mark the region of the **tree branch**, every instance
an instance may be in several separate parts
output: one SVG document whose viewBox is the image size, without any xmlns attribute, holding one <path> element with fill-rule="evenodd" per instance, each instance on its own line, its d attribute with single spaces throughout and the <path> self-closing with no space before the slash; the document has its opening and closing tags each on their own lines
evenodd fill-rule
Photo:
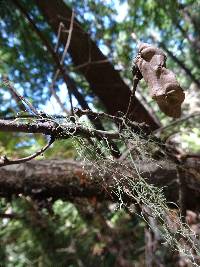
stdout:
<svg viewBox="0 0 200 267">
<path fill-rule="evenodd" d="M 33 159 L 45 152 L 51 145 L 54 141 L 55 140 L 54 137 L 51 136 L 51 138 L 49 142 L 48 142 L 46 146 L 43 147 L 43 148 L 29 156 L 23 158 L 17 159 L 8 159 L 7 156 L 4 156 L 0 157 L 0 167 L 8 165 L 12 165 L 17 164 L 24 163 Z"/>
<path fill-rule="evenodd" d="M 114 68 L 112 65 L 102 53 L 96 44 L 84 30 L 76 18 L 74 20 L 74 28 L 69 48 L 69 52 L 75 65 L 78 66 L 80 71 L 85 77 L 89 83 L 92 90 L 100 99 L 105 106 L 109 114 L 114 115 L 119 111 L 126 113 L 128 103 L 130 98 L 131 92 L 129 88 L 121 78 L 119 73 Z M 34 0 L 34 1 L 44 16 L 46 20 L 52 27 L 56 34 L 61 21 L 67 29 L 69 26 L 72 11 L 62 0 L 49 2 L 50 1 L 40 1 Z M 153 129 L 160 127 L 137 99 L 135 100 L 134 113 L 130 119 L 148 123 Z M 60 39 L 64 46 L 67 38 L 66 34 L 62 34 Z M 101 64 L 93 62 L 102 62 Z M 88 62 L 89 60 L 89 64 L 84 64 Z M 101 75 L 103 75 L 103 80 Z"/>
<path fill-rule="evenodd" d="M 87 103 L 84 98 L 80 93 L 76 87 L 76 85 L 73 79 L 66 73 L 64 68 L 62 64 L 61 64 L 57 54 L 56 54 L 54 50 L 51 46 L 48 41 L 39 29 L 35 24 L 31 17 L 29 15 L 24 7 L 20 4 L 18 0 L 12 0 L 12 1 L 20 11 L 29 22 L 31 26 L 35 32 L 39 37 L 51 55 L 56 65 L 63 77 L 63 79 L 67 87 L 76 98 L 78 102 L 83 109 L 90 109 Z M 96 127 L 101 129 L 103 127 L 98 127 L 101 126 L 101 122 L 97 120 L 91 120 L 91 118 L 89 118 L 91 121 Z"/>
<path fill-rule="evenodd" d="M 53 136 L 58 139 L 65 139 L 70 137 L 71 136 L 80 135 L 84 137 L 95 137 L 113 139 L 118 139 L 120 135 L 118 132 L 111 132 L 93 129 L 89 129 L 79 124 L 71 123 L 65 123 L 59 124 L 54 121 L 50 119 L 43 119 L 44 121 L 29 122 L 19 121 L 17 119 L 13 121 L 11 120 L 1 120 L 0 118 L 0 131 L 9 132 L 14 132 L 35 133 L 41 133 L 47 135 Z"/>
<path fill-rule="evenodd" d="M 43 35 L 39 29 L 26 11 L 26 9 L 17 1 L 19 0 L 12 0 L 13 2 L 27 19 L 30 23 L 33 29 L 43 42 L 49 52 L 54 60 L 56 64 L 58 69 L 61 73 L 68 89 L 69 89 L 69 93 L 73 93 L 76 98 L 83 109 L 90 109 L 87 103 L 82 95 L 81 95 L 76 87 L 75 83 L 71 77 L 66 73 L 62 64 L 62 60 L 61 63 L 57 55 L 51 46 L 48 41 Z M 109 140 L 110 144 L 110 149 L 112 154 L 116 158 L 120 156 L 120 152 L 116 144 Z M 93 119 L 93 117 L 88 116 L 88 117 L 96 128 L 100 130 L 104 131 L 104 128 L 99 118 Z M 74 21 L 74 15 L 72 14 L 70 26 L 72 33 L 72 28 Z M 68 49 L 70 43 L 71 37 L 71 33 L 70 35 L 70 39 L 67 39 L 67 42 L 65 51 L 66 53 L 66 49 Z M 57 96 L 56 98 L 58 102 L 62 107 L 62 104 L 59 98 Z M 70 96 L 70 101 L 72 106 L 72 101 Z M 63 56 L 63 60 L 64 62 L 64 54 Z"/>
<path fill-rule="evenodd" d="M 103 200 L 118 201 L 116 195 L 111 193 L 112 186 L 114 182 L 110 174 L 105 173 L 105 177 L 106 185 L 99 173 L 93 169 L 92 165 L 84 165 L 84 171 L 80 162 L 69 160 L 44 160 L 36 161 L 32 161 L 18 165 L 5 166 L 0 168 L 0 195 L 4 197 L 10 197 L 14 195 L 22 194 L 32 196 L 41 199 L 45 199 L 51 197 L 55 200 L 57 199 L 74 200 L 74 198 L 90 198 L 95 196 L 98 201 Z M 168 201 L 172 201 L 178 204 L 179 196 L 176 165 L 162 161 L 157 165 L 150 163 L 137 163 L 143 176 L 152 184 L 159 187 L 163 187 L 165 195 Z M 196 165 L 196 162 L 192 160 L 188 160 L 184 166 L 186 173 L 185 181 L 186 185 L 186 192 L 187 196 L 192 196 L 185 199 L 185 208 L 194 210 L 200 208 L 200 179 L 196 179 L 196 173 L 199 173 L 200 169 L 200 164 Z M 86 170 L 89 170 L 90 175 L 88 175 Z M 136 174 L 131 173 L 131 177 Z"/>
<path fill-rule="evenodd" d="M 38 112 L 30 102 L 18 93 L 18 92 L 11 83 L 8 79 L 9 78 L 5 77 L 3 79 L 4 84 L 8 87 L 12 94 L 13 96 L 14 94 L 16 101 L 17 99 L 17 103 L 21 102 L 22 102 L 22 103 L 20 103 L 20 108 L 21 106 L 22 110 L 26 111 L 26 109 L 24 105 L 23 106 L 23 101 L 28 107 L 29 107 L 33 114 L 40 116 L 39 112 Z"/>
</svg>

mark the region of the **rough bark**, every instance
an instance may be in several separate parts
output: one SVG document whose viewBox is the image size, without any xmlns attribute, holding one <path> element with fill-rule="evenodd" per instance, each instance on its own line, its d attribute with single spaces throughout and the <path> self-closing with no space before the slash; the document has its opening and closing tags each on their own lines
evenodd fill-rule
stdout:
<svg viewBox="0 0 200 267">
<path fill-rule="evenodd" d="M 69 48 L 69 52 L 72 58 L 74 64 L 85 77 L 90 85 L 91 90 L 98 96 L 110 114 L 115 114 L 119 111 L 122 111 L 125 115 L 131 94 L 131 92 L 129 88 L 121 78 L 119 72 L 115 70 L 113 66 L 109 61 L 102 53 L 96 44 L 84 30 L 81 24 L 75 18 L 74 23 L 72 36 Z M 69 29 L 71 15 L 72 13 L 71 9 L 61 0 L 53 1 L 50 2 L 46 0 L 42 1 L 34 0 L 46 20 L 52 28 L 55 33 L 57 33 L 61 21 L 64 24 L 66 29 Z M 158 128 L 159 126 L 153 118 L 139 101 L 138 99 L 135 99 L 134 106 L 131 107 L 131 118 L 139 122 L 146 122 L 154 129 Z M 68 35 L 63 32 L 60 39 L 63 45 L 65 45 L 67 40 Z"/>
<path fill-rule="evenodd" d="M 0 168 L 0 195 L 4 197 L 10 197 L 14 195 L 22 194 L 44 199 L 51 197 L 55 200 L 58 199 L 72 200 L 76 198 L 88 198 L 95 197 L 99 200 L 106 200 L 117 201 L 116 196 L 111 194 L 109 189 L 113 182 L 113 179 L 107 174 L 104 183 L 98 174 L 98 173 L 89 166 L 91 172 L 91 176 L 83 172 L 81 163 L 70 160 L 43 160 L 39 161 L 33 161 L 19 165 L 6 166 Z M 147 178 L 149 182 L 160 187 L 165 186 L 164 191 L 168 201 L 178 202 L 179 192 L 179 183 L 177 180 L 177 173 L 175 164 L 163 162 L 159 162 L 159 166 L 151 163 L 141 165 L 139 169 L 143 172 L 143 176 Z M 187 209 L 200 209 L 200 164 L 192 158 L 185 163 L 186 170 L 185 174 L 186 188 L 186 198 L 185 202 Z"/>
</svg>

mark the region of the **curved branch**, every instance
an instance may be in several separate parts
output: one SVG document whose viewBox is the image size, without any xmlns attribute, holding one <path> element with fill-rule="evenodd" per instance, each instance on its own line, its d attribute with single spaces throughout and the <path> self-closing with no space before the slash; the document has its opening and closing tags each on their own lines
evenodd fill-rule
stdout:
<svg viewBox="0 0 200 267">
<path fill-rule="evenodd" d="M 20 103 L 20 104 L 22 108 L 22 110 L 26 111 L 26 109 L 24 105 L 23 106 L 23 102 L 29 107 L 33 114 L 38 115 L 36 116 L 40 116 L 39 112 L 38 112 L 30 102 L 21 95 L 18 92 L 11 83 L 6 76 L 5 78 L 4 76 L 3 81 L 5 86 L 9 88 L 9 89 L 12 93 L 12 95 L 14 95 L 17 100 L 17 102 L 22 101 L 22 103 Z"/>
<path fill-rule="evenodd" d="M 54 141 L 55 139 L 52 135 L 50 140 L 45 147 L 44 147 L 38 151 L 29 156 L 23 158 L 12 160 L 14 159 L 8 159 L 7 156 L 4 156 L 0 157 L 0 167 L 8 165 L 10 165 L 24 163 L 33 159 L 40 155 L 48 149 Z"/>
<path fill-rule="evenodd" d="M 177 119 L 173 121 L 167 125 L 159 128 L 152 132 L 155 134 L 160 133 L 164 131 L 169 128 L 177 126 L 177 125 L 182 123 L 194 117 L 199 116 L 200 116 L 200 112 L 195 112 L 187 116 L 183 117 L 179 119 Z"/>
</svg>

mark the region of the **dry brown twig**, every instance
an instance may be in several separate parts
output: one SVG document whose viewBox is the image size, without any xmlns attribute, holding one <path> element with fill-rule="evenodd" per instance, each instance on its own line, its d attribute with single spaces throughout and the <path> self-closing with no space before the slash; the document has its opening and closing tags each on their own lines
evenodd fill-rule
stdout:
<svg viewBox="0 0 200 267">
<path fill-rule="evenodd" d="M 57 40 L 54 50 L 55 53 L 59 52 L 58 51 L 60 40 L 61 33 L 63 28 L 64 28 L 64 24 L 61 22 L 59 25 L 58 33 L 57 36 Z"/>
<path fill-rule="evenodd" d="M 60 61 L 60 65 L 63 66 L 64 61 L 69 47 L 72 35 L 74 19 L 74 15 L 75 15 L 73 10 L 72 9 L 72 14 L 71 18 L 70 27 L 68 32 L 68 36 L 67 40 L 63 53 L 62 57 Z M 58 68 L 52 80 L 52 82 L 50 86 L 50 89 L 53 95 L 62 109 L 67 115 L 68 113 L 68 112 L 62 103 L 60 99 L 56 93 L 55 89 L 54 89 L 56 81 L 60 73 L 60 69 Z M 59 46 L 59 42 L 62 29 L 65 26 L 61 23 L 59 26 L 57 38 L 57 42 L 54 50 L 56 54 Z M 69 98 L 71 107 L 71 111 L 73 115 L 73 108 L 71 92 L 68 90 Z"/>
</svg>

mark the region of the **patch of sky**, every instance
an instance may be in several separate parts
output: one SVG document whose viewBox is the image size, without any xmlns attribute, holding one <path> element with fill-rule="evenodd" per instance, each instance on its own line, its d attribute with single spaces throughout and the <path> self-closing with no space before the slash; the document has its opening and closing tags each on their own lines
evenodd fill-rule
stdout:
<svg viewBox="0 0 200 267">
<path fill-rule="evenodd" d="M 113 2 L 115 7 L 117 11 L 117 14 L 115 18 L 117 22 L 121 22 L 124 21 L 128 13 L 128 9 L 129 7 L 127 1 L 125 1 L 122 3 L 120 3 L 120 0 L 116 0 L 114 1 Z"/>
<path fill-rule="evenodd" d="M 6 25 L 6 23 L 2 20 L 0 20 L 0 25 L 1 27 L 5 27 Z"/>
<path fill-rule="evenodd" d="M 32 68 L 34 69 L 31 69 L 30 73 L 34 75 L 34 74 L 38 74 L 38 72 L 39 72 L 37 68 Z"/>
<path fill-rule="evenodd" d="M 14 70 L 14 75 L 18 77 L 20 72 L 18 71 L 20 70 Z"/>
<path fill-rule="evenodd" d="M 37 142 L 33 139 L 35 138 L 31 139 L 28 139 L 30 140 L 24 141 L 24 140 L 18 143 L 17 143 L 15 147 L 18 148 L 27 146 L 28 147 L 35 144 Z M 32 136 L 32 134 L 29 135 Z"/>
<path fill-rule="evenodd" d="M 25 59 L 25 57 L 20 53 L 19 55 L 19 59 L 22 61 L 26 60 Z"/>
<path fill-rule="evenodd" d="M 147 32 L 147 36 L 153 36 L 156 41 L 161 42 L 164 34 L 165 34 L 165 31 L 161 30 L 160 30 L 157 28 L 152 24 L 149 28 Z M 179 46 L 181 45 L 181 42 L 177 40 L 169 40 L 169 49 L 174 55 L 179 56 L 180 56 L 182 52 L 180 48 L 179 50 Z M 155 44 L 154 45 L 155 42 L 153 41 L 154 46 Z M 149 43 L 152 43 L 152 39 L 151 42 Z"/>
<path fill-rule="evenodd" d="M 90 13 L 92 12 L 85 12 L 83 16 L 84 18 L 84 20 L 91 21 L 95 20 L 95 18 L 93 14 Z"/>
<path fill-rule="evenodd" d="M 10 93 L 8 92 L 4 92 L 3 96 L 1 97 L 3 97 L 3 101 L 8 101 L 10 98 Z"/>
<path fill-rule="evenodd" d="M 107 45 L 105 45 L 103 40 L 100 40 L 98 43 L 99 48 L 104 55 L 108 56 L 108 53 L 109 55 L 110 50 Z"/>
<path fill-rule="evenodd" d="M 17 91 L 20 95 L 23 95 L 24 94 L 24 90 L 19 83 L 15 83 L 14 86 Z"/>
<path fill-rule="evenodd" d="M 1 30 L 2 37 L 4 38 L 8 38 L 8 33 L 7 35 L 6 31 L 3 29 L 4 25 Z"/>
<path fill-rule="evenodd" d="M 63 112 L 59 105 L 58 104 L 56 100 L 52 95 L 48 101 L 47 101 L 45 105 L 41 105 L 39 106 L 40 110 L 41 110 L 50 115 L 57 114 L 63 114 Z M 60 85 L 59 84 L 58 89 L 59 89 L 57 93 L 58 96 L 61 100 L 64 106 L 70 111 L 70 105 L 68 91 L 65 84 L 64 83 Z M 76 99 L 77 98 L 72 97 L 72 101 L 73 107 L 75 107 L 79 104 L 78 103 Z M 66 115 L 65 113 L 64 115 Z"/>
</svg>

